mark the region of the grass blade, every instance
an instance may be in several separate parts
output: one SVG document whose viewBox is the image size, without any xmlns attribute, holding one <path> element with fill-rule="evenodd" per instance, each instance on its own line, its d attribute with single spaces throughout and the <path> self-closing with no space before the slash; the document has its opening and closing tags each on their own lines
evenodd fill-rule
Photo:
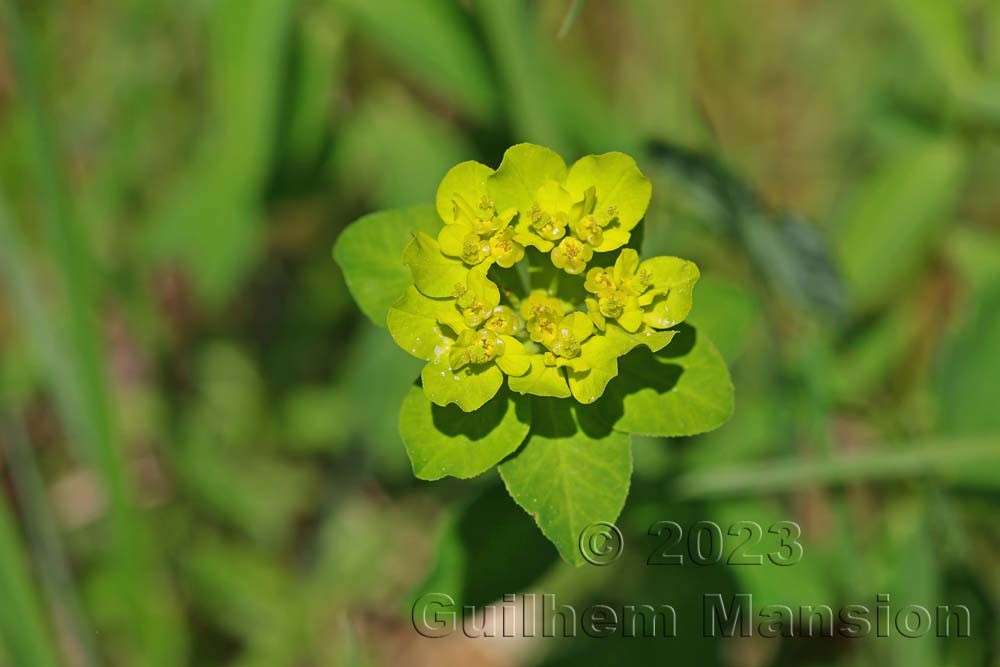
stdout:
<svg viewBox="0 0 1000 667">
<path fill-rule="evenodd" d="M 0 260 L 13 293 L 15 305 L 48 375 L 48 380 L 68 429 L 100 476 L 108 502 L 111 566 L 118 588 L 116 592 L 127 611 L 132 652 L 151 665 L 177 665 L 182 635 L 170 607 L 172 596 L 157 572 L 149 535 L 137 516 L 115 429 L 106 377 L 104 357 L 98 333 L 95 272 L 86 230 L 76 222 L 68 188 L 59 167 L 52 126 L 41 93 L 32 44 L 14 1 L 3 0 L 2 7 L 18 90 L 16 98 L 24 104 L 29 123 L 26 145 L 33 149 L 36 178 L 45 207 L 43 218 L 46 243 L 54 261 L 69 319 L 63 323 L 45 308 L 46 299 L 37 286 L 42 284 L 27 266 L 27 245 L 0 203 Z M 65 324 L 66 338 L 58 337 L 54 323 Z"/>
<path fill-rule="evenodd" d="M 0 636 L 13 663 L 21 667 L 55 667 L 59 664 L 51 637 L 45 622 L 41 606 L 25 561 L 18 535 L 5 502 L 0 502 L 0 588 L 3 592 L 3 602 L 0 606 Z"/>
</svg>

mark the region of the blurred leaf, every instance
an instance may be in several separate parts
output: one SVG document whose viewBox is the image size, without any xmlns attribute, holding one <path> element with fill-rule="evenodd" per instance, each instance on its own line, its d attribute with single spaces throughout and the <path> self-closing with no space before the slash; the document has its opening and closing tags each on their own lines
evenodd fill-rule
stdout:
<svg viewBox="0 0 1000 667">
<path fill-rule="evenodd" d="M 214 306 L 228 298 L 262 247 L 260 242 L 261 228 L 260 192 L 269 177 L 276 133 L 285 48 L 294 0 L 261 0 L 250 4 L 239 0 L 223 0 L 217 3 L 211 29 L 210 80 L 211 114 L 192 167 L 180 175 L 173 194 L 169 196 L 147 232 L 146 248 L 154 260 L 166 258 L 179 260 L 194 274 L 197 291 Z"/>
<path fill-rule="evenodd" d="M 838 255 L 855 304 L 866 309 L 880 305 L 894 296 L 902 283 L 912 276 L 926 258 L 939 234 L 949 222 L 960 190 L 958 185 L 963 169 L 964 159 L 959 147 L 949 140 L 929 137 L 894 156 L 861 185 L 843 215 L 837 228 Z"/>
<path fill-rule="evenodd" d="M 683 449 L 684 460 L 691 470 L 718 465 L 719 461 L 725 461 L 734 466 L 740 462 L 756 463 L 765 457 L 787 452 L 789 444 L 794 438 L 794 418 L 789 409 L 791 399 L 788 395 L 792 390 L 768 378 L 761 377 L 757 368 L 748 368 L 741 378 L 735 379 L 740 391 L 738 410 L 734 410 L 733 417 L 717 430 L 698 437 L 697 446 Z"/>
<path fill-rule="evenodd" d="M 521 0 L 478 0 L 476 6 L 490 50 L 497 65 L 504 90 L 501 101 L 508 105 L 507 112 L 512 121 L 515 140 L 519 142 L 526 141 L 550 147 L 560 154 L 570 153 L 571 146 L 565 131 L 566 120 L 556 107 L 556 97 L 552 95 L 550 81 L 555 75 L 534 38 L 535 28 L 530 19 L 526 3 Z"/>
<path fill-rule="evenodd" d="M 48 630 L 41 601 L 36 592 L 17 532 L 9 514 L 6 502 L 0 502 L 0 588 L 3 592 L 3 602 L 0 606 L 0 639 L 7 655 L 20 667 L 56 667 L 60 662 L 55 652 L 55 643 Z"/>
<path fill-rule="evenodd" d="M 174 453 L 172 462 L 186 492 L 201 505 L 201 511 L 215 516 L 267 548 L 278 548 L 295 528 L 295 520 L 314 499 L 319 487 L 316 471 L 312 468 L 258 455 L 235 456 L 215 439 L 195 435 Z"/>
<path fill-rule="evenodd" d="M 533 523 L 520 512 L 513 512 L 509 496 L 501 484 L 492 484 L 479 495 L 459 509 L 450 517 L 437 541 L 435 558 L 429 575 L 410 596 L 412 601 L 430 593 L 445 593 L 452 596 L 459 606 L 478 606 L 501 600 L 503 595 L 523 592 L 540 578 L 556 561 L 555 552 Z M 510 567 L 510 553 L 516 553 L 517 567 Z"/>
<path fill-rule="evenodd" d="M 773 214 L 766 209 L 759 196 L 714 157 L 656 140 L 649 145 L 650 161 L 660 169 L 650 174 L 657 192 L 666 193 L 672 211 L 682 210 L 684 216 L 693 217 L 713 231 L 726 235 L 748 256 L 756 270 L 774 290 L 817 312 L 833 316 L 841 315 L 844 297 L 841 279 L 822 231 L 793 214 Z M 647 225 L 643 248 L 646 254 L 671 254 L 671 228 L 666 225 Z"/>
<path fill-rule="evenodd" d="M 474 477 L 488 470 L 517 448 L 527 435 L 531 420 L 530 403 L 527 398 L 503 390 L 479 409 L 472 412 L 464 412 L 454 404 L 443 407 L 432 404 L 420 386 L 412 386 L 399 411 L 399 428 L 416 477 L 425 480 L 436 480 L 446 476 L 451 476 L 464 479 Z"/>
<path fill-rule="evenodd" d="M 350 410 L 350 400 L 342 387 L 321 385 L 319 386 L 303 386 L 296 389 L 285 399 L 283 409 L 284 435 L 297 450 L 321 452 L 335 452 L 342 448 L 347 439 L 351 423 Z"/>
<path fill-rule="evenodd" d="M 724 424 L 733 412 L 733 386 L 724 360 L 706 335 L 687 325 L 680 325 L 674 340 L 659 352 L 653 353 L 644 347 L 638 348 L 619 360 L 619 376 L 610 382 L 603 397 L 593 405 L 601 420 L 614 424 L 615 429 L 628 433 L 657 436 L 688 436 L 712 430 Z"/>
<path fill-rule="evenodd" d="M 627 108 L 630 127 L 641 137 L 672 141 L 685 146 L 707 146 L 711 144 L 700 84 L 704 78 L 703 60 L 689 57 L 702 46 L 698 23 L 704 15 L 704 5 L 697 3 L 664 3 L 657 0 L 637 0 L 623 5 L 616 11 L 627 12 L 635 33 L 633 46 L 623 54 L 629 59 L 621 77 L 627 81 L 634 80 L 633 84 L 616 93 L 616 108 Z"/>
<path fill-rule="evenodd" d="M 186 414 L 192 421 L 191 427 L 194 431 L 218 437 L 218 442 L 228 447 L 241 448 L 252 448 L 254 439 L 259 437 L 265 399 L 263 382 L 253 360 L 244 349 L 230 342 L 210 342 L 201 347 L 197 361 L 197 401 Z"/>
<path fill-rule="evenodd" d="M 308 636 L 302 592 L 288 573 L 273 562 L 238 543 L 225 543 L 212 539 L 201 539 L 189 547 L 182 569 L 188 585 L 199 605 L 213 622 L 243 640 L 244 647 L 237 664 L 258 667 L 294 667 L 302 657 Z"/>
<path fill-rule="evenodd" d="M 830 382 L 841 401 L 847 404 L 862 405 L 867 404 L 873 392 L 885 390 L 892 373 L 909 360 L 922 332 L 919 326 L 921 311 L 925 306 L 921 295 L 914 298 L 901 299 L 871 322 L 864 322 L 861 330 L 849 338 L 839 351 L 836 364 L 832 365 Z"/>
<path fill-rule="evenodd" d="M 367 215 L 352 223 L 341 233 L 334 247 L 334 257 L 344 274 L 348 288 L 363 312 L 376 325 L 384 328 L 389 307 L 400 297 L 412 282 L 411 271 L 402 261 L 403 250 L 418 230 L 434 236 L 443 224 L 432 207 L 428 205 L 380 212 Z"/>
<path fill-rule="evenodd" d="M 953 602 L 941 598 L 938 566 L 935 550 L 934 530 L 927 520 L 927 508 L 920 500 L 908 501 L 902 500 L 890 505 L 886 524 L 889 528 L 883 538 L 882 551 L 878 560 L 883 580 L 879 590 L 888 593 L 894 611 L 897 604 L 905 609 L 905 605 L 919 605 L 930 611 L 932 625 L 937 622 L 936 605 Z M 936 667 L 941 664 L 937 634 L 931 631 L 920 637 L 905 637 L 893 627 L 889 632 L 890 665 L 904 667 Z M 899 626 L 898 612 L 893 612 L 893 624 Z"/>
<path fill-rule="evenodd" d="M 562 40 L 570 31 L 586 4 L 586 0 L 571 0 L 570 6 L 560 26 L 557 37 Z"/>
<path fill-rule="evenodd" d="M 899 19 L 909 30 L 923 51 L 928 63 L 949 86 L 953 92 L 961 91 L 969 84 L 974 74 L 971 38 L 965 31 L 966 17 L 963 3 L 944 0 L 892 0 L 889 5 L 894 8 Z"/>
<path fill-rule="evenodd" d="M 749 337 L 762 321 L 761 305 L 752 291 L 734 282 L 710 275 L 703 275 L 695 289 L 694 306 L 688 320 L 693 323 L 711 339 L 726 360 L 730 363 L 737 359 L 747 346 Z"/>
<path fill-rule="evenodd" d="M 992 234 L 985 230 L 963 227 L 955 227 L 951 231 L 947 240 L 946 251 L 949 258 L 956 267 L 964 280 L 972 284 L 974 289 L 979 290 L 994 281 L 1000 282 L 1000 239 L 996 234 Z"/>
<path fill-rule="evenodd" d="M 626 434 L 607 430 L 592 422 L 588 416 L 572 409 L 565 400 L 535 397 L 532 404 L 532 430 L 526 443 L 517 453 L 499 466 L 500 474 L 510 494 L 518 504 L 534 518 L 542 532 L 555 545 L 563 560 L 576 565 L 584 563 L 579 547 L 580 534 L 589 525 L 598 521 L 613 522 L 618 518 L 627 497 L 632 469 L 631 442 Z"/>
<path fill-rule="evenodd" d="M 364 321 L 347 353 L 347 363 L 340 380 L 342 385 L 350 388 L 348 411 L 351 433 L 362 445 L 361 450 L 371 456 L 383 471 L 413 479 L 399 432 L 398 414 L 400 406 L 425 362 L 413 357 L 397 346 L 385 330 Z"/>
<path fill-rule="evenodd" d="M 371 202 L 381 208 L 396 208 L 433 201 L 439 183 L 449 168 L 470 156 L 471 150 L 453 126 L 414 101 L 402 91 L 394 88 L 376 90 L 369 94 L 349 117 L 345 118 L 337 135 L 332 164 L 343 191 L 366 195 Z"/>
<path fill-rule="evenodd" d="M 18 419 L 5 414 L 0 403 L 0 431 L 4 434 L 6 462 L 12 493 L 12 505 L 18 508 L 24 532 L 24 541 L 49 610 L 50 617 L 58 623 L 57 629 L 63 654 L 73 654 L 79 667 L 95 667 L 98 663 L 93 627 L 84 614 L 76 589 L 76 578 L 72 572 L 64 541 L 53 513 L 47 488 L 39 467 L 38 456 L 23 423 Z M 0 501 L 0 552 L 4 552 L 3 537 L 6 510 Z M 14 555 L 0 556 L 0 580 L 5 572 L 15 565 L 9 561 Z M 0 646 L 4 631 L 9 625 L 0 612 Z M 25 573 L 25 585 L 30 586 L 30 575 Z M 22 609 L 23 613 L 30 613 L 29 609 Z"/>
<path fill-rule="evenodd" d="M 35 176 L 44 204 L 45 243 L 54 260 L 56 283 L 67 312 L 64 317 L 49 308 L 49 301 L 40 289 L 43 284 L 25 264 L 30 256 L 20 231 L 7 216 L 6 203 L 0 199 L 0 263 L 10 285 L 21 322 L 37 349 L 33 350 L 47 370 L 48 381 L 69 432 L 82 446 L 85 458 L 99 472 L 101 485 L 108 499 L 108 562 L 114 562 L 119 604 L 128 609 L 129 637 L 121 650 L 132 656 L 142 655 L 151 665 L 169 665 L 181 660 L 186 650 L 186 634 L 178 616 L 173 592 L 162 575 L 153 537 L 136 513 L 132 486 L 125 467 L 106 375 L 107 367 L 99 322 L 98 276 L 87 226 L 79 224 L 71 200 L 48 107 L 39 87 L 43 78 L 37 68 L 32 34 L 25 28 L 15 3 L 5 0 L 0 5 L 11 48 L 12 63 L 18 86 L 17 101 L 23 105 L 30 121 L 27 146 L 34 156 Z"/>
<path fill-rule="evenodd" d="M 373 605 L 384 613 L 394 617 L 406 592 L 412 589 L 426 561 L 427 549 L 433 536 L 430 531 L 431 517 L 411 503 L 402 503 L 360 492 L 345 497 L 325 516 L 317 536 L 315 567 L 309 580 L 319 588 L 309 591 L 320 610 L 340 614 L 353 605 Z"/>
<path fill-rule="evenodd" d="M 763 528 L 763 539 L 758 543 L 748 542 L 746 554 L 762 555 L 762 564 L 736 565 L 731 567 L 733 574 L 740 582 L 741 592 L 752 594 L 754 610 L 773 604 L 787 605 L 795 610 L 804 605 L 832 604 L 836 600 L 834 564 L 828 554 L 817 548 L 824 541 L 813 536 L 802 536 L 803 554 L 801 561 L 786 567 L 778 566 L 769 561 L 766 554 L 778 552 L 784 557 L 788 552 L 780 546 L 784 531 L 776 535 L 768 532 L 771 526 L 789 519 L 789 513 L 772 499 L 754 500 L 731 500 L 716 505 L 712 515 L 725 530 L 739 522 L 753 521 Z M 744 529 L 740 534 L 726 539 L 724 557 L 729 559 L 729 546 L 744 542 L 749 536 Z"/>
<path fill-rule="evenodd" d="M 1000 281 L 996 281 L 975 296 L 967 322 L 951 339 L 945 348 L 933 387 L 940 402 L 942 426 L 946 432 L 961 435 L 995 433 L 1000 437 L 1000 413 L 993 399 L 1000 374 Z"/>
<path fill-rule="evenodd" d="M 384 0 L 374 3 L 363 0 L 335 0 L 336 5 L 369 37 L 396 59 L 400 66 L 413 72 L 428 86 L 446 95 L 466 111 L 481 120 L 491 120 L 496 113 L 498 98 L 488 65 L 473 31 L 456 0 L 425 0 L 421 2 L 406 0 Z"/>
<path fill-rule="evenodd" d="M 341 71 L 344 67 L 347 50 L 346 30 L 337 17 L 331 15 L 328 4 L 303 3 L 297 20 L 291 69 L 292 87 L 291 100 L 284 103 L 287 117 L 287 151 L 298 163 L 315 164 L 325 147 L 332 129 L 334 104 L 341 87 Z"/>
</svg>

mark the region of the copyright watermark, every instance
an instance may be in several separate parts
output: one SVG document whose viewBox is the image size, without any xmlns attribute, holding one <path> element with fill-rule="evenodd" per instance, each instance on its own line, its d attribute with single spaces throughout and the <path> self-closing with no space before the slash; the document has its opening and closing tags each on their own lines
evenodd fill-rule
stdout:
<svg viewBox="0 0 1000 667">
<path fill-rule="evenodd" d="M 717 593 L 703 593 L 700 606 L 679 611 L 673 604 L 647 601 L 630 604 L 596 604 L 584 607 L 561 603 L 554 594 L 505 594 L 498 603 L 476 606 L 461 606 L 450 594 L 429 593 L 416 600 L 411 612 L 413 627 L 422 637 L 435 638 L 461 633 L 470 638 L 491 637 L 577 637 L 578 630 L 590 637 L 672 637 L 697 633 L 706 638 L 761 637 L 841 637 L 846 639 L 899 637 L 912 638 L 927 636 L 968 638 L 973 633 L 970 609 L 960 603 L 929 606 L 891 602 L 889 594 L 878 594 L 863 604 L 836 606 L 821 604 L 804 605 L 756 604 L 752 594 L 725 595 Z"/>
<path fill-rule="evenodd" d="M 597 566 L 607 565 L 618 559 L 624 550 L 624 538 L 618 527 L 612 523 L 606 522 L 596 522 L 588 526 L 581 532 L 579 540 L 579 549 L 581 554 L 586 561 Z"/>
<path fill-rule="evenodd" d="M 652 524 L 646 534 L 656 539 L 646 561 L 648 565 L 680 565 L 691 564 L 703 566 L 716 565 L 762 565 L 789 566 L 800 563 L 806 550 L 801 542 L 802 532 L 800 525 L 793 521 L 778 521 L 765 525 L 752 521 L 736 521 L 726 526 L 710 521 L 697 521 L 684 526 L 675 521 L 663 520 Z M 578 546 L 581 556 L 591 565 L 602 566 L 611 564 L 622 555 L 625 545 L 623 534 L 615 524 L 601 521 L 591 524 L 584 528 L 579 535 Z"/>
</svg>

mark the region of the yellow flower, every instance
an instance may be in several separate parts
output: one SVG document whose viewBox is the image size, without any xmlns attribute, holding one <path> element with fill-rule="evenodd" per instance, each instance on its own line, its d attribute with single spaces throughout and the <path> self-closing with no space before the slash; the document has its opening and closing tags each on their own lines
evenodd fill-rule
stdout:
<svg viewBox="0 0 1000 667">
<path fill-rule="evenodd" d="M 587 264 L 593 256 L 593 249 L 574 237 L 565 237 L 551 253 L 551 260 L 554 266 L 563 270 L 567 273 L 573 275 L 579 275 L 585 270 Z"/>
</svg>

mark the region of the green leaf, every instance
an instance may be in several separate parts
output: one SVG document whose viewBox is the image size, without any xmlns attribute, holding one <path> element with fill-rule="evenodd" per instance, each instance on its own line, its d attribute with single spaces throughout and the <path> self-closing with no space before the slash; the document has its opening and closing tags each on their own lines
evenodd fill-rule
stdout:
<svg viewBox="0 0 1000 667">
<path fill-rule="evenodd" d="M 528 3 L 503 0 L 478 0 L 475 4 L 475 11 L 480 20 L 482 37 L 488 46 L 499 81 L 499 102 L 505 107 L 504 116 L 516 136 L 564 151 L 572 147 L 568 124 L 578 112 L 571 104 L 560 104 L 563 94 L 571 92 L 563 88 L 556 88 L 564 69 L 550 57 L 537 33 L 537 13 L 528 9 Z M 579 95 L 573 95 L 573 101 L 590 102 L 581 100 Z"/>
<path fill-rule="evenodd" d="M 640 347 L 619 360 L 619 375 L 609 384 L 603 396 L 594 406 L 616 429 L 630 433 L 663 437 L 690 436 L 718 428 L 730 418 L 734 407 L 734 390 L 725 361 L 705 334 L 685 324 L 678 327 L 674 340 L 656 354 Z"/>
<path fill-rule="evenodd" d="M 960 92 L 974 81 L 976 73 L 972 56 L 974 49 L 972 36 L 966 31 L 966 18 L 963 3 L 934 0 L 891 0 L 888 4 L 894 10 L 903 24 L 907 27 L 921 49 L 926 61 L 940 78 L 947 83 L 953 93 Z"/>
<path fill-rule="evenodd" d="M 472 478 L 488 470 L 517 448 L 528 434 L 531 418 L 531 407 L 528 399 L 503 391 L 473 413 L 464 411 L 453 405 L 442 407 L 431 403 L 420 386 L 412 386 L 404 401 L 399 414 L 399 429 L 417 479 L 436 480 L 443 477 Z"/>
<path fill-rule="evenodd" d="M 425 84 L 443 93 L 469 113 L 484 121 L 495 117 L 498 109 L 497 89 L 485 56 L 458 3 L 451 0 L 427 0 L 420 2 L 405 0 L 385 0 L 375 3 L 364 0 L 335 0 L 337 4 L 369 38 L 373 40 L 407 71 L 414 73 Z"/>
<path fill-rule="evenodd" d="M 939 233 L 951 220 L 952 209 L 959 193 L 958 183 L 963 170 L 964 158 L 959 146 L 947 139 L 929 138 L 918 142 L 895 157 L 866 182 L 848 209 L 837 231 L 838 249 L 842 268 L 855 301 L 862 307 L 874 306 L 894 297 L 898 288 L 926 257 Z"/>
<path fill-rule="evenodd" d="M 384 326 L 390 306 L 401 296 L 412 281 L 411 272 L 403 262 L 403 252 L 412 239 L 414 232 L 421 231 L 435 236 L 442 224 L 433 207 L 426 205 L 379 212 L 364 216 L 347 227 L 340 235 L 334 247 L 334 257 L 343 272 L 349 290 L 365 315 L 379 326 Z"/>
<path fill-rule="evenodd" d="M 391 87 L 371 91 L 360 97 L 339 125 L 330 156 L 330 168 L 335 178 L 335 191 L 362 197 L 376 210 L 408 207 L 427 202 L 446 172 L 471 153 L 472 149 L 455 126 L 399 88 Z"/>
<path fill-rule="evenodd" d="M 535 201 L 536 193 L 543 183 L 550 180 L 562 181 L 566 174 L 566 168 L 563 158 L 549 148 L 526 143 L 521 143 L 508 148 L 497 170 L 488 180 L 488 186 L 493 196 L 497 211 L 513 207 L 522 212 L 527 211 Z"/>
<path fill-rule="evenodd" d="M 204 84 L 209 102 L 202 133 L 193 144 L 198 149 L 187 168 L 161 199 L 166 203 L 153 215 L 153 224 L 146 230 L 145 247 L 153 260 L 178 259 L 191 273 L 200 296 L 216 307 L 230 297 L 261 254 L 264 217 L 260 193 L 270 175 L 279 124 L 279 111 L 285 99 L 288 38 L 296 3 L 289 0 L 271 0 L 249 3 L 238 0 L 225 0 L 211 4 L 213 14 L 208 33 L 208 61 L 204 66 L 210 75 Z"/>
<path fill-rule="evenodd" d="M 442 354 L 429 362 L 422 371 L 421 377 L 426 395 L 434 403 L 441 406 L 456 404 L 465 412 L 476 411 L 496 395 L 503 383 L 504 376 L 499 367 L 492 363 L 482 366 L 467 365 L 457 371 L 451 370 L 447 354 Z"/>
<path fill-rule="evenodd" d="M 662 256 L 652 258 L 641 263 L 639 267 L 639 271 L 646 271 L 651 275 L 652 291 L 659 293 L 651 304 L 651 312 L 644 315 L 643 321 L 651 326 L 663 329 L 675 326 L 686 318 L 692 307 L 693 289 L 700 276 L 699 268 L 692 262 L 675 257 Z"/>
<path fill-rule="evenodd" d="M 615 324 L 608 324 L 603 335 L 595 335 L 584 342 L 581 348 L 580 356 L 568 363 L 569 386 L 576 400 L 586 404 L 593 403 L 603 395 L 608 383 L 619 374 L 619 359 L 637 347 L 644 345 L 652 351 L 658 351 L 669 343 L 675 335 L 675 331 L 657 331 L 644 326 L 634 333 L 629 333 Z"/>
<path fill-rule="evenodd" d="M 437 300 L 424 296 L 416 288 L 409 286 L 402 297 L 390 308 L 386 321 L 390 334 L 399 346 L 414 356 L 428 361 L 440 355 L 442 349 L 450 347 L 453 341 L 443 332 L 439 323 L 443 321 L 450 321 L 450 317 L 460 318 L 453 301 Z"/>
<path fill-rule="evenodd" d="M 689 319 L 711 338 L 727 361 L 731 362 L 737 358 L 747 346 L 751 336 L 762 320 L 761 306 L 753 291 L 746 286 L 713 276 L 703 276 L 697 285 L 698 296 Z"/>
<path fill-rule="evenodd" d="M 572 564 L 584 563 L 579 550 L 580 535 L 587 526 L 598 521 L 614 522 L 623 508 L 628 493 L 632 468 L 632 455 L 629 437 L 599 425 L 587 410 L 573 405 L 571 401 L 547 398 L 534 398 L 532 405 L 532 429 L 528 441 L 517 454 L 500 465 L 499 470 L 508 491 L 516 502 L 535 519 L 542 532 L 556 547 L 563 559 Z"/>
<path fill-rule="evenodd" d="M 346 410 L 348 422 L 353 441 L 374 459 L 380 476 L 395 479 L 411 479 L 410 466 L 404 451 L 396 419 L 387 419 L 385 415 L 396 415 L 402 402 L 425 363 L 404 352 L 384 331 L 364 320 L 346 352 L 345 362 L 338 382 L 350 402 Z"/>
<path fill-rule="evenodd" d="M 947 344 L 938 369 L 936 380 L 932 386 L 936 389 L 942 410 L 942 426 L 946 432 L 959 435 L 997 433 L 1000 429 L 1000 413 L 997 409 L 995 397 L 997 379 L 1000 375 L 1000 281 L 996 281 L 976 296 L 968 320 Z"/>
<path fill-rule="evenodd" d="M 4 593 L 4 603 L 0 610 L 0 639 L 9 658 L 26 667 L 43 667 L 59 665 L 59 661 L 55 651 L 55 643 L 46 623 L 43 604 L 31 578 L 29 564 L 19 540 L 16 527 L 9 514 L 6 501 L 0 503 L 0 584 Z"/>
<path fill-rule="evenodd" d="M 416 232 L 413 238 L 404 251 L 402 260 L 410 267 L 414 283 L 419 290 L 427 296 L 440 298 L 453 296 L 456 284 L 465 285 L 469 271 L 461 261 L 443 255 L 436 240 L 423 232 Z"/>
<path fill-rule="evenodd" d="M 530 360 L 530 367 L 527 373 L 519 377 L 508 377 L 508 385 L 511 390 L 520 393 L 559 398 L 567 398 L 571 395 L 564 375 L 561 368 L 545 365 L 542 355 L 531 355 Z"/>
<path fill-rule="evenodd" d="M 757 279 L 813 311 L 836 317 L 843 315 L 845 290 L 826 235 L 818 226 L 792 213 L 773 214 L 761 194 L 757 193 L 717 159 L 707 154 L 656 141 L 651 144 L 647 162 L 657 166 L 657 201 L 666 207 L 666 213 L 678 222 L 705 226 L 715 234 L 724 234 L 731 238 L 752 263 Z M 643 251 L 647 255 L 667 254 L 676 250 L 678 225 L 644 225 Z"/>
<path fill-rule="evenodd" d="M 445 592 L 453 597 L 459 607 L 468 605 L 479 606 L 501 599 L 504 594 L 523 591 L 540 579 L 556 563 L 556 555 L 550 544 L 524 514 L 514 510 L 509 496 L 498 480 L 449 516 L 436 543 L 434 562 L 427 577 L 411 595 L 405 612 L 409 615 L 415 601 L 428 594 Z M 509 553 L 512 547 L 516 547 L 517 567 L 510 567 Z"/>
<path fill-rule="evenodd" d="M 566 180 L 566 187 L 576 199 L 581 198 L 589 187 L 595 188 L 596 202 L 595 211 L 602 212 L 613 206 L 617 211 L 617 228 L 627 232 L 634 228 L 645 213 L 650 201 L 652 190 L 651 182 L 642 174 L 633 158 L 620 152 L 612 152 L 599 155 L 588 155 L 577 161 L 569 170 Z M 600 251 L 608 251 L 620 246 L 608 247 L 602 245 L 595 250 Z"/>
<path fill-rule="evenodd" d="M 451 222 L 455 219 L 454 202 L 457 195 L 461 195 L 470 206 L 476 206 L 482 197 L 490 198 L 486 185 L 488 177 L 494 173 L 493 169 L 481 163 L 474 161 L 467 161 L 456 165 L 449 170 L 442 180 L 437 190 L 436 199 L 436 209 L 442 221 Z"/>
</svg>

